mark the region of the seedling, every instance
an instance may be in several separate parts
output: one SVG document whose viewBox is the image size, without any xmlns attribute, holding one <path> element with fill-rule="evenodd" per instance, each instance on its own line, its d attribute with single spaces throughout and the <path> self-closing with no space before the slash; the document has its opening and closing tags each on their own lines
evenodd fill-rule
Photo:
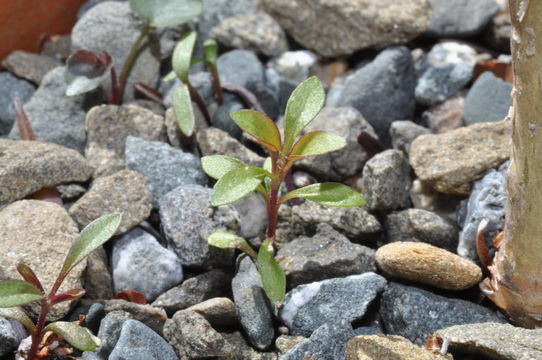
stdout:
<svg viewBox="0 0 542 360">
<path fill-rule="evenodd" d="M 265 293 L 271 301 L 278 302 L 283 300 L 286 288 L 286 281 L 284 273 L 275 259 L 274 254 L 275 235 L 280 205 L 290 199 L 301 198 L 332 207 L 351 207 L 362 206 L 365 202 L 361 194 L 348 186 L 338 183 L 317 183 L 293 190 L 281 196 L 281 185 L 292 166 L 297 160 L 339 150 L 346 146 L 345 139 L 323 131 L 313 131 L 299 137 L 303 130 L 316 116 L 324 105 L 325 95 L 322 85 L 316 77 L 311 77 L 299 85 L 294 91 L 288 101 L 285 114 L 284 138 L 275 124 L 268 116 L 253 110 L 243 110 L 230 114 L 238 126 L 266 148 L 270 156 L 266 161 L 263 168 L 246 165 L 238 159 L 222 155 L 212 155 L 201 158 L 203 170 L 211 177 L 217 180 L 211 196 L 211 204 L 216 207 L 233 203 L 256 191 L 264 198 L 267 206 L 268 222 L 266 237 L 258 251 L 253 250 L 246 240 L 234 234 L 222 231 L 213 233 L 208 240 L 210 245 L 221 248 L 237 248 L 255 259 Z"/>
<path fill-rule="evenodd" d="M 72 289 L 60 294 L 56 294 L 64 280 L 71 270 L 95 249 L 105 243 L 116 232 L 122 217 L 118 214 L 112 214 L 97 219 L 84 228 L 68 252 L 59 274 L 56 279 L 48 294 L 35 274 L 28 266 L 21 264 L 17 265 L 17 270 L 24 280 L 10 280 L 0 282 L 0 316 L 17 320 L 25 326 L 31 335 L 32 344 L 27 356 L 27 360 L 35 360 L 40 342 L 46 332 L 51 332 L 63 338 L 75 348 L 84 351 L 95 351 L 100 342 L 89 330 L 71 322 L 56 321 L 45 326 L 46 318 L 52 307 L 60 302 L 75 300 L 85 295 L 85 289 Z M 41 307 L 37 325 L 18 307 L 40 301 Z"/>
</svg>

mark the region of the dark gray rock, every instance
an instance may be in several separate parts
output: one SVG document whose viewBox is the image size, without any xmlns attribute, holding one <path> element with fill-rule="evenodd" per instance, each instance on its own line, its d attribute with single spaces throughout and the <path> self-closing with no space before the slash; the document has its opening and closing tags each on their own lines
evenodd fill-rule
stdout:
<svg viewBox="0 0 542 360">
<path fill-rule="evenodd" d="M 469 125 L 480 122 L 494 122 L 503 120 L 507 115 L 512 102 L 511 92 L 512 90 L 512 84 L 496 77 L 492 72 L 487 71 L 480 75 L 469 91 L 465 101 L 464 115 L 465 123 Z"/>
<path fill-rule="evenodd" d="M 410 166 L 407 160 L 401 151 L 393 149 L 394 150 L 387 150 L 376 155 L 367 162 L 363 170 L 362 186 L 363 190 L 362 192 L 367 202 L 368 208 L 372 210 L 383 210 L 381 211 L 402 209 L 408 207 L 410 203 L 409 193 L 410 183 Z"/>
<path fill-rule="evenodd" d="M 251 258 L 245 255 L 240 255 L 237 262 L 238 264 L 237 272 L 232 281 L 232 288 L 233 296 L 241 324 L 251 344 L 258 349 L 263 350 L 271 345 L 274 339 L 274 331 L 272 321 L 272 315 L 270 305 L 262 287 L 260 276 Z"/>
<path fill-rule="evenodd" d="M 410 145 L 418 136 L 430 133 L 430 130 L 411 121 L 407 120 L 401 121 L 395 121 L 391 124 L 390 129 L 390 135 L 393 148 L 403 151 L 404 154 L 408 156 Z"/>
<path fill-rule="evenodd" d="M 211 325 L 221 327 L 231 325 L 237 325 L 239 322 L 236 308 L 234 302 L 228 298 L 224 297 L 216 297 L 200 302 L 186 309 L 188 310 L 196 312 L 203 316 Z M 231 281 L 228 278 L 228 281 L 225 280 L 221 282 L 230 288 Z"/>
<path fill-rule="evenodd" d="M 102 320 L 106 315 L 103 304 L 95 303 L 91 305 L 86 313 L 85 321 L 84 322 L 84 326 L 90 330 L 95 334 L 99 333 L 100 324 Z"/>
<path fill-rule="evenodd" d="M 490 20 L 499 10 L 498 4 L 493 0 L 481 0 L 477 1 L 463 0 L 430 0 L 433 10 L 433 17 L 426 35 L 433 37 L 463 37 L 474 36 L 481 32 Z"/>
<path fill-rule="evenodd" d="M 370 63 L 362 67 L 347 78 L 346 82 L 342 90 L 338 106 L 351 106 L 359 110 L 365 119 L 371 124 L 381 140 L 389 143 L 389 126 L 393 121 L 413 118 L 415 105 L 415 98 L 414 93 L 416 85 L 416 77 L 412 57 L 407 47 L 392 47 L 383 51 Z"/>
<path fill-rule="evenodd" d="M 10 73 L 6 71 L 4 72 L 0 72 L 0 136 L 4 136 L 8 134 L 12 128 L 15 120 L 15 114 L 14 101 L 18 97 L 22 104 L 24 104 L 31 98 L 35 91 L 35 86 L 25 80 L 17 78 Z"/>
<path fill-rule="evenodd" d="M 166 342 L 162 337 L 140 322 L 131 319 L 124 322 L 116 345 L 108 359 L 111 360 L 176 360 L 178 359 L 171 345 Z"/>
<path fill-rule="evenodd" d="M 38 54 L 19 50 L 15 50 L 8 55 L 2 62 L 3 67 L 18 77 L 28 80 L 39 86 L 44 76 L 49 72 L 55 68 L 63 64 L 59 61 L 46 55 Z"/>
<path fill-rule="evenodd" d="M 203 266 L 207 264 L 232 264 L 234 251 L 230 250 L 224 250 L 208 246 L 208 236 L 215 231 L 228 229 L 235 232 L 239 229 L 238 220 L 238 215 L 233 207 L 227 206 L 215 208 L 210 206 L 210 199 L 211 189 L 195 184 L 181 185 L 164 196 L 160 202 L 159 210 L 162 229 L 168 243 L 168 247 L 174 250 L 181 260 L 182 264 L 186 266 Z"/>
<path fill-rule="evenodd" d="M 280 318 L 288 327 L 293 335 L 309 336 L 319 327 L 325 324 L 344 319 L 350 322 L 362 319 L 369 305 L 385 287 L 386 281 L 383 277 L 371 272 L 362 274 L 352 275 L 347 277 L 330 279 L 299 286 L 287 293 L 284 304 L 280 312 Z"/>
<path fill-rule="evenodd" d="M 19 339 L 12 326 L 10 321 L 4 318 L 0 318 L 0 356 L 4 356 L 13 351 L 17 348 L 19 344 L 22 339 Z"/>
<path fill-rule="evenodd" d="M 383 334 L 382 330 L 376 327 L 362 326 L 364 327 L 359 327 L 354 329 L 354 332 L 355 336 L 372 335 Z"/>
<path fill-rule="evenodd" d="M 172 287 L 182 282 L 183 278 L 183 273 L 180 260 L 174 252 L 161 246 L 154 237 L 139 228 L 135 228 L 118 239 L 114 241 L 111 260 L 112 266 L 112 273 L 114 284 L 115 292 L 126 290 L 135 290 L 143 294 L 147 301 L 151 301 Z"/>
<path fill-rule="evenodd" d="M 239 102 L 234 100 L 223 104 L 222 106 L 219 106 L 212 116 L 211 121 L 211 125 L 217 128 L 225 131 L 233 137 L 239 140 L 241 139 L 242 131 L 240 127 L 236 124 L 230 116 L 231 113 L 241 110 L 245 107 Z"/>
<path fill-rule="evenodd" d="M 83 352 L 83 359 L 88 360 L 92 360 L 96 359 L 103 360 L 107 360 L 119 338 L 124 322 L 130 319 L 130 314 L 123 311 L 112 311 L 105 316 L 101 321 L 98 336 L 101 341 L 101 344 L 95 352 Z"/>
<path fill-rule="evenodd" d="M 506 54 L 510 54 L 510 42 L 512 30 L 510 15 L 508 11 L 503 11 L 494 16 L 486 28 L 483 35 L 484 41 L 488 46 L 501 52 Z"/>
<path fill-rule="evenodd" d="M 440 329 L 455 325 L 475 323 L 492 322 L 505 323 L 504 318 L 487 308 L 468 301 L 440 296 L 424 290 L 395 283 L 389 283 L 381 298 L 380 315 L 387 334 L 400 335 L 419 345 L 423 345 L 427 341 L 426 336 Z"/>
<path fill-rule="evenodd" d="M 125 161 L 128 169 L 141 173 L 145 178 L 150 191 L 152 195 L 153 205 L 158 208 L 159 203 L 163 196 L 177 187 L 183 185 L 194 184 L 205 185 L 207 182 L 207 176 L 202 172 L 199 158 L 190 153 L 186 153 L 179 149 L 176 149 L 165 143 L 156 141 L 146 141 L 136 137 L 130 136 L 126 138 Z"/>
<path fill-rule="evenodd" d="M 387 217 L 384 225 L 386 233 L 386 242 L 407 241 L 412 241 L 423 242 L 455 252 L 457 247 L 458 237 L 458 227 L 451 221 L 432 212 L 420 209 L 408 209 L 403 211 L 390 213 Z"/>
<path fill-rule="evenodd" d="M 308 358 L 316 360 L 345 360 L 346 343 L 355 336 L 350 323 L 345 319 L 332 322 L 323 325 L 316 329 L 309 338 L 296 345 L 280 358 L 280 360 L 304 360 Z"/>
</svg>

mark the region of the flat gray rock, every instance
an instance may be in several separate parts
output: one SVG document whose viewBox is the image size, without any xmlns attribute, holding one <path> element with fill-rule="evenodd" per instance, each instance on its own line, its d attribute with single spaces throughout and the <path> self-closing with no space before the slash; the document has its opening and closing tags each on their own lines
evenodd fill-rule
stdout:
<svg viewBox="0 0 542 360">
<path fill-rule="evenodd" d="M 83 352 L 83 360 L 107 360 L 115 346 L 119 338 L 122 327 L 125 321 L 130 320 L 130 314 L 123 311 L 111 311 L 101 320 L 97 337 L 101 340 L 101 344 L 95 352 Z"/>
<path fill-rule="evenodd" d="M 470 125 L 475 123 L 488 122 L 495 122 L 503 120 L 508 116 L 509 109 L 512 104 L 512 84 L 496 77 L 492 72 L 486 71 L 476 80 L 469 91 L 465 100 L 464 116 L 466 125 Z"/>
</svg>

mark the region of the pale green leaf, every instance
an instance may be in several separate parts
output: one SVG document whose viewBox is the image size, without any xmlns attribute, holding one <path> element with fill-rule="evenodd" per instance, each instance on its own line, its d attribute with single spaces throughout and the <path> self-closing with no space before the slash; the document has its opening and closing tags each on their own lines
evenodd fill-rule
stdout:
<svg viewBox="0 0 542 360">
<path fill-rule="evenodd" d="M 211 204 L 214 206 L 219 206 L 233 203 L 243 198 L 255 190 L 268 173 L 264 169 L 257 167 L 251 167 L 248 166 L 230 171 L 220 178 L 214 187 L 211 197 Z"/>
<path fill-rule="evenodd" d="M 268 238 L 261 245 L 259 250 L 256 264 L 260 275 L 264 291 L 269 299 L 274 302 L 279 302 L 284 299 L 286 287 L 286 278 L 284 272 L 274 258 L 274 250 Z"/>
<path fill-rule="evenodd" d="M 196 41 L 197 34 L 193 30 L 183 36 L 176 46 L 173 53 L 172 61 L 172 65 L 173 69 L 177 76 L 185 85 L 188 81 L 188 77 L 191 61 L 193 49 Z"/>
<path fill-rule="evenodd" d="M 0 308 L 0 317 L 15 320 L 21 323 L 27 329 L 30 334 L 33 334 L 35 330 L 35 325 L 22 308 L 18 307 L 11 307 L 7 308 Z"/>
<path fill-rule="evenodd" d="M 281 144 L 280 134 L 278 129 L 272 119 L 262 113 L 252 110 L 242 110 L 230 114 L 230 115 L 237 125 L 244 131 L 256 138 L 256 140 L 266 147 L 272 152 L 277 152 L 280 150 Z"/>
<path fill-rule="evenodd" d="M 9 280 L 0 282 L 0 308 L 20 306 L 28 304 L 42 299 L 44 295 L 34 286 L 26 281 L 18 280 Z"/>
<path fill-rule="evenodd" d="M 257 256 L 256 252 L 254 251 L 245 239 L 230 232 L 223 231 L 219 231 L 210 235 L 208 239 L 208 244 L 212 246 L 224 249 L 238 249 L 246 253 L 251 257 L 256 258 Z"/>
<path fill-rule="evenodd" d="M 94 250 L 105 243 L 110 237 L 114 235 L 121 221 L 121 214 L 111 214 L 100 217 L 92 222 L 83 229 L 72 245 L 65 260 L 61 271 L 61 275 L 65 275 Z"/>
<path fill-rule="evenodd" d="M 169 82 L 174 81 L 177 77 L 176 73 L 173 70 L 169 72 L 163 79 L 164 82 Z"/>
<path fill-rule="evenodd" d="M 316 77 L 311 77 L 300 84 L 292 93 L 288 101 L 285 113 L 285 120 L 284 137 L 283 152 L 288 153 L 293 143 L 302 131 L 316 116 L 320 111 L 324 105 L 325 99 L 325 92 L 318 78 Z"/>
<path fill-rule="evenodd" d="M 222 155 L 211 155 L 209 156 L 205 156 L 201 158 L 201 164 L 202 168 L 207 175 L 214 179 L 218 180 L 227 173 L 232 170 L 247 166 L 244 163 L 237 159 L 228 156 Z"/>
<path fill-rule="evenodd" d="M 302 198 L 330 207 L 356 207 L 365 205 L 365 201 L 361 194 L 350 187 L 346 185 L 338 183 L 329 182 L 327 183 L 319 183 L 306 186 L 292 191 L 284 196 L 282 200 L 283 201 L 294 198 Z"/>
<path fill-rule="evenodd" d="M 130 6 L 132 10 L 148 20 L 151 26 L 156 27 L 174 27 L 188 22 L 202 13 L 203 7 L 202 0 L 130 0 Z"/>
<path fill-rule="evenodd" d="M 194 130 L 195 124 L 195 118 L 192 105 L 191 98 L 188 88 L 189 87 L 182 82 L 179 86 L 174 89 L 172 96 L 172 100 L 173 110 L 178 123 L 180 129 L 183 134 L 187 136 L 191 136 Z"/>
<path fill-rule="evenodd" d="M 62 337 L 71 345 L 81 351 L 96 351 L 97 347 L 101 345 L 100 339 L 95 336 L 87 329 L 72 322 L 67 322 L 60 321 L 54 322 L 46 326 L 44 330 L 48 330 Z"/>
<path fill-rule="evenodd" d="M 213 39 L 208 39 L 206 40 L 205 40 L 202 46 L 203 46 L 203 52 L 206 63 L 207 62 L 214 65 L 216 64 L 217 60 L 218 47 L 216 41 Z"/>
<path fill-rule="evenodd" d="M 328 133 L 324 131 L 314 131 L 308 133 L 301 137 L 297 143 L 293 147 L 290 156 L 298 158 L 301 158 L 318 155 L 342 149 L 346 146 L 346 142 L 342 137 Z"/>
</svg>

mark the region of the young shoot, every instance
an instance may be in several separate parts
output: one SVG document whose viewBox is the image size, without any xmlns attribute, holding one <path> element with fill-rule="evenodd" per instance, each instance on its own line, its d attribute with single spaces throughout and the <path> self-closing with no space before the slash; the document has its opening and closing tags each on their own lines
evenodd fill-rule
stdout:
<svg viewBox="0 0 542 360">
<path fill-rule="evenodd" d="M 240 128 L 265 147 L 270 156 L 262 168 L 246 165 L 238 159 L 222 155 L 210 155 L 202 158 L 202 168 L 211 177 L 217 180 L 211 196 L 211 205 L 216 206 L 228 205 L 235 202 L 255 191 L 263 197 L 266 203 L 268 216 L 266 238 L 257 252 L 253 250 L 246 240 L 229 232 L 214 232 L 208 239 L 209 245 L 221 248 L 236 248 L 246 253 L 256 260 L 257 268 L 260 274 L 265 293 L 271 301 L 278 302 L 283 300 L 286 288 L 286 281 L 284 273 L 274 257 L 275 234 L 278 220 L 278 210 L 281 204 L 291 199 L 301 198 L 332 207 L 354 207 L 364 205 L 365 201 L 359 193 L 350 187 L 343 184 L 330 182 L 313 184 L 291 191 L 281 196 L 280 191 L 281 185 L 292 166 L 297 160 L 339 150 L 346 146 L 345 139 L 323 131 L 312 131 L 300 137 L 303 130 L 317 115 L 324 105 L 325 93 L 320 81 L 315 77 L 311 77 L 299 85 L 293 92 L 286 106 L 284 134 L 283 138 L 275 123 L 268 116 L 253 110 L 242 110 L 231 114 L 232 118 Z"/>
</svg>

